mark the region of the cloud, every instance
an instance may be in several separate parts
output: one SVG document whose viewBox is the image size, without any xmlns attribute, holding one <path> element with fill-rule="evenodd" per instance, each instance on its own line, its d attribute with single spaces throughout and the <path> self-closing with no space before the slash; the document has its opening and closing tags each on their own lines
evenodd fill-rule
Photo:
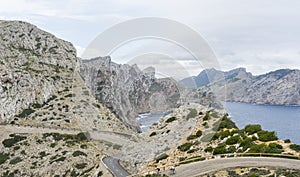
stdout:
<svg viewBox="0 0 300 177">
<path fill-rule="evenodd" d="M 284 1 L 286 0 L 254 0 L 241 2 L 237 0 L 197 0 L 179 1 L 173 0 L 159 1 L 137 0 L 126 1 L 120 0 L 103 0 L 99 1 L 95 0 L 67 0 L 63 1 L 57 0 L 9 0 L 1 3 L 0 10 L 0 19 L 15 19 L 28 21 L 58 36 L 74 43 L 80 55 L 90 42 L 101 32 L 115 24 L 132 18 L 153 16 L 172 19 L 189 26 L 203 36 L 217 55 L 222 68 L 229 69 L 240 66 L 246 67 L 251 71 L 257 74 L 283 67 L 300 68 L 299 60 L 300 28 L 300 10 L 299 12 L 300 1 L 296 0 Z M 133 58 L 138 50 L 141 54 L 149 52 L 155 52 L 163 54 L 170 54 L 171 58 L 176 58 L 185 65 L 190 65 L 191 73 L 195 73 L 196 69 L 192 69 L 194 65 L 191 57 L 184 50 L 165 44 L 158 45 L 158 43 L 154 41 L 145 44 L 140 44 L 130 45 L 124 48 L 119 48 L 113 56 L 113 58 L 125 63 L 127 59 Z M 161 50 L 155 48 L 161 47 Z"/>
</svg>

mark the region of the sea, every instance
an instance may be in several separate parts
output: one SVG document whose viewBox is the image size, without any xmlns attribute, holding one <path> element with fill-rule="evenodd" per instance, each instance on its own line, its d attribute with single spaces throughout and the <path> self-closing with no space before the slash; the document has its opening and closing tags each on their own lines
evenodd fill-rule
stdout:
<svg viewBox="0 0 300 177">
<path fill-rule="evenodd" d="M 233 102 L 225 102 L 224 105 L 230 117 L 236 124 L 240 129 L 245 127 L 245 125 L 250 124 L 260 124 L 263 129 L 270 131 L 275 131 L 280 139 L 289 139 L 296 144 L 300 144 L 300 106 L 295 106 L 273 105 L 262 105 L 245 103 Z"/>
<path fill-rule="evenodd" d="M 280 139 L 284 140 L 289 139 L 296 144 L 300 144 L 300 106 L 294 106 L 272 105 L 262 105 L 245 103 L 233 102 L 223 102 L 224 105 L 230 117 L 236 124 L 240 129 L 244 128 L 246 124 L 260 124 L 263 129 L 270 131 L 275 131 Z M 137 120 L 140 124 L 142 131 L 146 131 L 152 124 L 159 121 L 161 117 L 163 117 L 169 113 L 146 113 L 144 114 L 140 114 L 137 118 Z"/>
</svg>

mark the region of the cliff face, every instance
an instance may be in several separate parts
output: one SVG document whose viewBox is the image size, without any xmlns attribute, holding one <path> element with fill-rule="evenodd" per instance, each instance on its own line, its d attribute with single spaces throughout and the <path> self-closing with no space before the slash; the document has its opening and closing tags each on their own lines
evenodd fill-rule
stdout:
<svg viewBox="0 0 300 177">
<path fill-rule="evenodd" d="M 118 119 L 106 108 L 101 105 L 92 95 L 79 75 L 77 70 L 78 60 L 75 49 L 71 43 L 61 40 L 50 34 L 37 28 L 36 26 L 24 22 L 14 21 L 0 21 L 0 98 L 1 102 L 0 107 L 0 123 L 4 122 L 12 124 L 57 127 L 91 129 L 95 128 L 105 130 L 126 131 L 127 129 L 123 123 Z"/>
<path fill-rule="evenodd" d="M 43 103 L 50 97 L 52 93 L 57 92 L 60 88 L 64 88 L 63 85 L 66 80 L 66 75 L 72 75 L 76 62 L 76 51 L 72 45 L 68 42 L 58 39 L 52 35 L 41 30 L 30 24 L 23 22 L 11 21 L 13 22 L 4 21 L 0 21 L 0 59 L 0 81 L 1 85 L 0 90 L 0 98 L 1 102 L 0 109 L 0 117 L 2 120 L 6 120 L 22 110 L 26 109 L 31 103 Z"/>
<path fill-rule="evenodd" d="M 201 84 L 197 84 L 194 78 L 188 78 L 182 81 L 183 84 L 188 85 L 187 83 L 193 83 L 201 90 L 208 90 L 213 91 L 215 95 L 220 95 L 224 98 L 223 100 L 227 101 L 242 102 L 262 104 L 294 105 L 300 105 L 300 83 L 299 85 L 300 77 L 300 71 L 298 70 L 283 69 L 275 71 L 265 74 L 257 76 L 253 76 L 251 73 L 247 72 L 245 68 L 239 68 L 226 72 L 219 71 L 212 69 L 203 71 L 196 77 L 206 75 L 207 78 L 210 78 L 210 82 L 205 82 Z M 217 77 L 213 77 L 217 75 L 224 75 L 221 80 Z"/>
<path fill-rule="evenodd" d="M 117 64 L 111 61 L 110 57 L 100 57 L 89 60 L 82 60 L 80 67 L 80 73 L 86 84 L 91 90 L 93 95 L 102 103 L 114 113 L 127 125 L 135 129 L 139 130 L 137 123 L 135 122 L 135 118 L 139 113 L 148 112 L 160 112 L 165 111 L 176 106 L 180 96 L 178 88 L 177 90 L 176 82 L 170 79 L 156 79 L 153 70 L 149 69 L 144 72 L 138 69 L 136 65 L 132 66 L 125 64 L 123 65 Z"/>
</svg>

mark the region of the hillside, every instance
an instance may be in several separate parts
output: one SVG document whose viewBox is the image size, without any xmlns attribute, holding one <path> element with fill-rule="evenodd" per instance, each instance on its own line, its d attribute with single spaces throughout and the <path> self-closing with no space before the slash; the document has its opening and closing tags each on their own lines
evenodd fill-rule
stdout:
<svg viewBox="0 0 300 177">
<path fill-rule="evenodd" d="M 172 108 L 176 107 L 180 98 L 180 93 L 175 80 L 169 79 L 156 79 L 154 67 L 148 71 L 142 71 L 135 65 L 131 66 L 127 64 L 119 64 L 112 62 L 110 56 L 105 57 L 100 57 L 88 60 L 82 60 L 80 66 L 80 74 L 91 92 L 99 102 L 103 103 L 105 107 L 109 108 L 125 125 L 139 131 L 139 126 L 135 120 L 139 113 L 152 112 L 165 112 Z"/>
<path fill-rule="evenodd" d="M 225 72 L 212 69 L 208 69 L 203 71 L 197 76 L 184 79 L 179 82 L 191 88 L 198 88 L 202 91 L 209 90 L 213 92 L 225 101 L 240 102 L 263 104 L 288 105 L 300 105 L 300 84 L 299 86 L 300 78 L 300 70 L 282 69 L 267 73 L 262 75 L 254 76 L 251 73 L 247 72 L 245 68 L 238 68 L 233 70 Z"/>
</svg>

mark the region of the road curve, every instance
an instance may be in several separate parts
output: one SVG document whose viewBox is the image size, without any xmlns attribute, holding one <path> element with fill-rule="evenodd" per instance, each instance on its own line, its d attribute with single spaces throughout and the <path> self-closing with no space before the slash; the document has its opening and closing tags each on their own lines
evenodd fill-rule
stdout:
<svg viewBox="0 0 300 177">
<path fill-rule="evenodd" d="M 170 176 L 177 177 L 183 177 L 181 176 L 191 177 L 206 174 L 212 172 L 217 171 L 228 168 L 241 167 L 274 167 L 278 168 L 295 169 L 300 169 L 300 160 L 286 159 L 282 158 L 260 157 L 237 157 L 233 158 L 224 158 L 208 160 L 182 165 L 176 168 L 176 174 Z M 167 171 L 166 174 L 168 173 Z"/>
<path fill-rule="evenodd" d="M 119 160 L 118 158 L 110 156 L 107 156 L 102 159 L 103 162 L 106 166 L 111 172 L 115 177 L 126 177 L 131 175 L 120 165 Z"/>
</svg>

